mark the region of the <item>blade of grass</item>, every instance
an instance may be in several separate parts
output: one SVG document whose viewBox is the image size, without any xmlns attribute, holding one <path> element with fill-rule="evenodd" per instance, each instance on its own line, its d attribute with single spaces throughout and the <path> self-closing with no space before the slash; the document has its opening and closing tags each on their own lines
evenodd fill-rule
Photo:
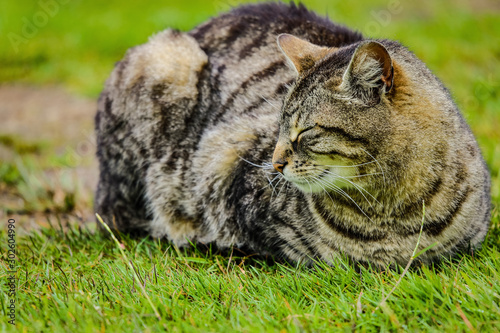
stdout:
<svg viewBox="0 0 500 333">
<path fill-rule="evenodd" d="M 109 227 L 102 219 L 99 214 L 95 213 L 98 220 L 102 225 L 111 235 L 121 253 L 123 258 L 133 273 L 135 279 L 142 292 L 148 301 L 156 316 L 158 320 L 161 320 L 161 317 L 159 313 L 151 300 L 144 287 L 141 283 L 141 281 L 136 272 L 133 266 L 120 245 L 120 243 L 113 233 Z"/>
<path fill-rule="evenodd" d="M 373 315 L 380 307 L 384 305 L 387 300 L 397 288 L 408 271 L 411 265 L 416 257 L 416 252 L 418 248 L 423 230 L 423 227 L 425 219 L 425 203 L 424 201 L 422 202 L 423 206 L 423 213 L 420 230 L 416 245 L 413 251 L 412 255 L 405 268 L 399 279 L 391 290 L 382 300 L 379 304 L 372 312 Z M 420 251 L 418 255 L 420 255 L 424 252 Z M 431 246 L 424 249 L 426 250 L 433 246 Z"/>
</svg>

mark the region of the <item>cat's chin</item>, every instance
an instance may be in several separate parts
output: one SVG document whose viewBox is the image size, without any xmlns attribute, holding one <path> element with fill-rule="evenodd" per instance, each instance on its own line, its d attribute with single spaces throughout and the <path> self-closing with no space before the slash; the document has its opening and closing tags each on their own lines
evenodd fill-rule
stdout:
<svg viewBox="0 0 500 333">
<path fill-rule="evenodd" d="M 292 182 L 299 190 L 305 193 L 317 193 L 324 192 L 324 189 L 319 186 L 318 184 L 309 183 L 304 183 Z"/>
</svg>

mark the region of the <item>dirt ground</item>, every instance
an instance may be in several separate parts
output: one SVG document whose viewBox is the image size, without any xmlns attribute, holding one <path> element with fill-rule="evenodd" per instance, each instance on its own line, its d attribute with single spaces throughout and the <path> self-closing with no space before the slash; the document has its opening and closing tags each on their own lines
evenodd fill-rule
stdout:
<svg viewBox="0 0 500 333">
<path fill-rule="evenodd" d="M 45 180 L 53 184 L 60 182 L 59 178 L 69 174 L 78 188 L 79 202 L 73 216 L 83 221 L 93 220 L 91 201 L 93 192 L 97 182 L 98 173 L 97 162 L 95 158 L 95 145 L 93 125 L 93 120 L 96 110 L 96 100 L 88 99 L 73 95 L 58 87 L 35 87 L 19 85 L 2 85 L 0 89 L 0 135 L 4 137 L 11 137 L 22 142 L 38 144 L 42 143 L 45 148 L 41 154 L 48 156 L 64 156 L 71 161 L 71 167 L 64 167 L 50 168 L 50 162 L 43 161 L 45 156 L 36 156 L 36 160 L 44 164 L 41 168 Z M 24 198 L 17 193 L 11 188 L 0 183 L 0 221 L 6 221 L 9 217 L 20 221 L 24 227 L 28 229 L 47 223 L 47 214 L 36 212 L 11 214 L 7 215 L 5 207 L 22 207 Z M 0 144 L 0 163 L 15 161 L 18 156 L 10 147 Z M 56 192 L 53 196 L 55 200 L 65 194 Z"/>
</svg>

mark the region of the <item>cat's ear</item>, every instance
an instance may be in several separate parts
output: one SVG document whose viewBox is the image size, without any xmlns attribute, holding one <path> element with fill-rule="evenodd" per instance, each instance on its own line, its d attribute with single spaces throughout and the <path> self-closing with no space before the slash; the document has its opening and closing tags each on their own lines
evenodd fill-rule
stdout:
<svg viewBox="0 0 500 333">
<path fill-rule="evenodd" d="M 319 46 L 308 42 L 289 34 L 280 34 L 277 39 L 278 46 L 286 57 L 289 64 L 296 72 L 299 75 L 311 68 L 321 59 L 331 52 L 335 50 L 334 48 Z"/>
<path fill-rule="evenodd" d="M 340 91 L 349 91 L 352 96 L 357 96 L 365 100 L 365 102 L 370 102 L 365 99 L 380 100 L 380 96 L 388 92 L 392 89 L 394 78 L 394 71 L 391 57 L 385 47 L 378 42 L 373 41 L 369 41 L 363 43 L 356 49 L 346 70 L 342 78 L 342 82 L 338 88 Z"/>
</svg>

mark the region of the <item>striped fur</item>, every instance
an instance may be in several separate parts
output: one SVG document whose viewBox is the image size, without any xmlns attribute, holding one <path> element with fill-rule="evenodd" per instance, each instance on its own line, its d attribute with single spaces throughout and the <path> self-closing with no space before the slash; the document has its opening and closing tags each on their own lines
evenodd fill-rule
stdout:
<svg viewBox="0 0 500 333">
<path fill-rule="evenodd" d="M 399 43 L 387 40 L 367 41 L 359 34 L 332 23 L 300 6 L 276 3 L 244 6 L 213 19 L 187 33 L 167 30 L 152 37 L 148 43 L 131 49 L 113 71 L 100 98 L 96 121 L 100 177 L 94 207 L 114 229 L 166 238 L 181 247 L 191 242 L 214 243 L 219 247 L 238 246 L 296 261 L 332 260 L 343 254 L 356 261 L 382 265 L 407 263 L 416 244 L 422 218 L 422 202 L 427 206 L 420 247 L 437 244 L 421 257 L 422 262 L 430 263 L 480 245 L 488 229 L 490 214 L 489 176 L 476 141 L 446 89 L 421 61 Z M 272 162 L 281 173 L 273 171 Z"/>
</svg>

